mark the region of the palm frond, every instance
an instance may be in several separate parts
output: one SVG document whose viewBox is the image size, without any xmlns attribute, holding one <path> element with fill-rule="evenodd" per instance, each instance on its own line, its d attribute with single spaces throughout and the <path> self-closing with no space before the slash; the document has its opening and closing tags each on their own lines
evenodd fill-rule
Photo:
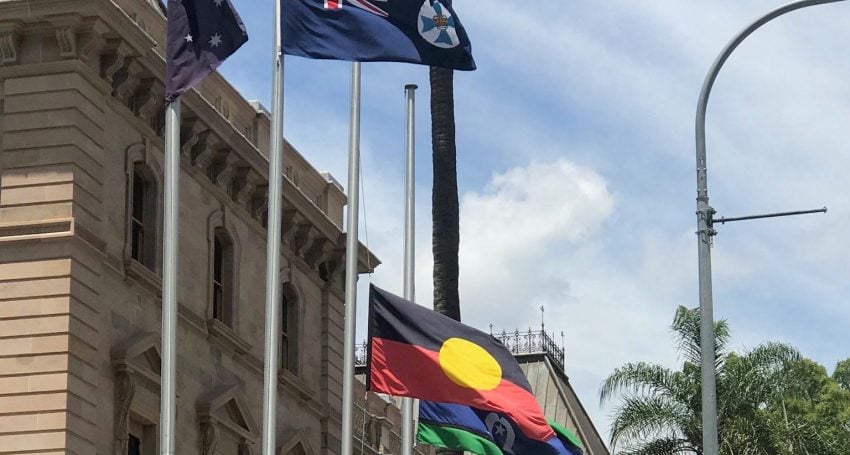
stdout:
<svg viewBox="0 0 850 455">
<path fill-rule="evenodd" d="M 676 455 L 700 453 L 692 447 L 688 441 L 681 439 L 671 437 L 652 440 L 646 443 L 635 444 L 622 451 L 618 452 L 619 455 Z"/>
<path fill-rule="evenodd" d="M 634 444 L 642 440 L 651 440 L 659 438 L 677 438 L 681 436 L 681 425 L 689 419 L 691 415 L 688 409 L 681 404 L 666 398 L 658 396 L 628 396 L 623 398 L 623 404 L 616 409 L 616 415 L 611 428 L 611 443 L 614 448 L 620 443 Z"/>
<path fill-rule="evenodd" d="M 697 364 L 701 363 L 702 356 L 701 349 L 700 325 L 701 317 L 699 308 L 689 309 L 683 306 L 679 306 L 674 317 L 671 327 L 678 339 L 678 348 L 686 360 Z M 730 331 L 726 320 L 719 320 L 714 323 L 715 335 L 715 357 L 718 363 L 722 363 L 726 351 L 725 351 L 730 335 Z"/>
<path fill-rule="evenodd" d="M 659 365 L 640 362 L 638 363 L 630 363 L 616 369 L 602 384 L 600 394 L 600 404 L 604 404 L 614 395 L 618 393 L 647 394 L 658 394 L 670 397 L 679 397 L 683 387 L 682 373 L 672 371 Z"/>
</svg>

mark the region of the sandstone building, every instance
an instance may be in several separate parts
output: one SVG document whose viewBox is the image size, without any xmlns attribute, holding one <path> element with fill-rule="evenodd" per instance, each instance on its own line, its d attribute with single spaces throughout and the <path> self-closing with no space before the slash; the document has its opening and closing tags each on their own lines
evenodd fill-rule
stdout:
<svg viewBox="0 0 850 455">
<path fill-rule="evenodd" d="M 161 260 L 165 18 L 158 2 L 143 0 L 0 0 L 0 453 L 157 454 L 160 396 Z M 183 98 L 181 159 L 178 369 L 178 454 L 258 454 L 262 384 L 268 115 L 259 105 L 247 102 L 221 77 L 215 73 Z M 344 236 L 341 230 L 345 195 L 331 176 L 317 172 L 299 153 L 287 145 L 282 265 L 284 309 L 277 432 L 282 454 L 338 453 L 340 441 Z M 367 268 L 367 251 L 362 249 L 362 268 Z"/>
</svg>

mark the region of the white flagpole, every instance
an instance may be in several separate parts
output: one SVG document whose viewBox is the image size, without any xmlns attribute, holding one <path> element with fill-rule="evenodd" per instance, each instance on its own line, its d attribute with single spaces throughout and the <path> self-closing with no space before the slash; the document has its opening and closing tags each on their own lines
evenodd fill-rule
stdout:
<svg viewBox="0 0 850 455">
<path fill-rule="evenodd" d="M 341 446 L 341 455 L 352 455 L 353 437 L 354 370 L 355 328 L 359 247 L 358 236 L 360 148 L 360 102 L 361 68 L 360 62 L 353 62 L 352 67 L 351 92 L 351 118 L 349 144 L 348 183 L 348 197 L 346 243 L 345 311 L 343 380 Z"/>
<path fill-rule="evenodd" d="M 274 455 L 276 447 L 276 424 L 279 348 L 281 316 L 280 293 L 281 289 L 280 276 L 280 247 L 281 239 L 282 205 L 283 115 L 283 60 L 280 22 L 282 9 L 281 0 L 275 0 L 275 17 L 274 68 L 272 94 L 271 131 L 270 136 L 267 241 L 265 327 L 263 413 L 263 434 L 262 455 Z"/>
<path fill-rule="evenodd" d="M 404 299 L 414 302 L 415 286 L 415 172 L 415 91 L 418 87 L 414 84 L 405 85 L 407 118 L 406 131 L 406 168 L 405 191 L 405 226 L 404 249 Z M 413 455 L 413 450 L 415 443 L 415 429 L 414 400 L 410 398 L 402 398 L 402 455 Z"/>
<path fill-rule="evenodd" d="M 175 455 L 176 405 L 176 355 L 178 312 L 177 290 L 178 268 L 177 254 L 178 250 L 180 149 L 180 120 L 181 102 L 178 96 L 166 106 L 164 209 L 163 271 L 162 294 L 163 298 L 162 313 L 162 361 L 160 426 L 161 430 L 160 451 L 162 455 Z"/>
</svg>

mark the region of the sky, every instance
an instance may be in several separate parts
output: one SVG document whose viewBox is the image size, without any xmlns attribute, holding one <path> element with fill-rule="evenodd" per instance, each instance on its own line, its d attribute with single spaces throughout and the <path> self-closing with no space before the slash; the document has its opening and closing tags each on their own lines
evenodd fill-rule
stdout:
<svg viewBox="0 0 850 455">
<path fill-rule="evenodd" d="M 709 66 L 728 40 L 752 20 L 785 2 L 781 0 L 653 0 L 573 2 L 454 0 L 454 7 L 471 40 L 478 71 L 455 73 L 458 174 L 461 207 L 460 293 L 463 322 L 487 331 L 538 329 L 544 305 L 546 330 L 565 342 L 567 375 L 600 432 L 607 438 L 614 403 L 599 405 L 600 384 L 618 365 L 641 360 L 678 368 L 683 360 L 675 352 L 670 325 L 677 306 L 698 307 L 694 122 L 698 94 Z M 715 317 L 729 320 L 733 349 L 746 350 L 768 341 L 788 342 L 832 372 L 836 362 L 850 356 L 850 247 L 848 194 L 850 190 L 850 56 L 849 3 L 811 7 L 784 16 L 759 29 L 736 50 L 721 72 L 709 101 L 707 127 L 708 186 L 711 205 L 724 217 L 828 207 L 829 213 L 719 225 L 712 253 Z M 416 117 L 416 301 L 431 306 L 431 154 L 428 67 L 389 63 L 370 63 L 362 65 L 362 197 L 360 239 L 383 261 L 374 274 L 360 277 L 358 311 L 358 340 L 365 338 L 365 290 L 369 282 L 402 294 L 405 83 L 418 83 Z M 286 58 L 284 136 L 318 169 L 330 172 L 346 187 L 351 64 Z M 249 31 L 250 40 L 220 70 L 244 96 L 270 106 L 273 1 L 233 0 Z"/>
</svg>

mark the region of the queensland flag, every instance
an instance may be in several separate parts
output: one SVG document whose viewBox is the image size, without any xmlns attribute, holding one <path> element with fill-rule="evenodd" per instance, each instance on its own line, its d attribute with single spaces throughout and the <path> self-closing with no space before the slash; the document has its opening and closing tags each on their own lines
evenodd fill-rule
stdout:
<svg viewBox="0 0 850 455">
<path fill-rule="evenodd" d="M 515 423 L 505 415 L 490 411 L 484 411 L 461 405 L 426 401 L 420 401 L 419 427 L 418 438 L 419 442 L 453 450 L 462 450 L 481 455 L 581 455 L 583 451 L 576 437 L 562 427 L 556 428 L 556 436 L 544 441 L 540 441 L 527 437 Z"/>
<path fill-rule="evenodd" d="M 168 0 L 167 9 L 166 100 L 172 100 L 191 88 L 219 66 L 223 61 L 237 50 L 248 38 L 244 24 L 229 0 Z"/>
<path fill-rule="evenodd" d="M 283 53 L 310 58 L 368 62 L 373 61 L 406 62 L 462 70 L 474 70 L 476 66 L 471 53 L 471 45 L 465 30 L 450 4 L 450 0 L 283 0 L 282 23 Z"/>
<path fill-rule="evenodd" d="M 429 309 L 415 304 L 371 285 L 370 290 L 368 353 L 368 386 L 371 391 L 432 401 L 460 404 L 505 415 L 528 437 L 540 441 L 546 441 L 555 436 L 522 370 L 508 349 L 493 337 Z"/>
</svg>

